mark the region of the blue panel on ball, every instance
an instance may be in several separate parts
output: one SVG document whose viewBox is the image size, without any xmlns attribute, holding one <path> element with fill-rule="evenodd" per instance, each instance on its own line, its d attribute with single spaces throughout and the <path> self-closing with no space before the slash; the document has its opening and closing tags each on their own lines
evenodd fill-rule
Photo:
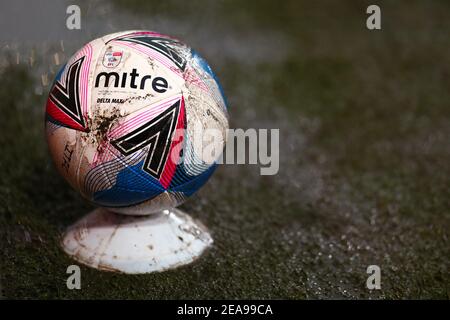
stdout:
<svg viewBox="0 0 450 320">
<path fill-rule="evenodd" d="M 112 188 L 100 191 L 94 193 L 93 197 L 93 201 L 102 206 L 115 207 L 121 207 L 134 205 L 153 198 L 165 191 L 162 185 L 156 180 L 141 170 L 145 160 L 142 161 L 132 166 L 127 166 L 118 173 L 115 184 Z"/>
<path fill-rule="evenodd" d="M 60 69 L 57 74 L 55 78 L 54 82 L 59 81 L 61 81 L 62 75 L 65 69 L 66 65 L 65 63 Z"/>
<path fill-rule="evenodd" d="M 218 78 L 209 65 L 206 61 L 206 60 L 201 57 L 195 50 L 191 49 L 192 58 L 199 64 L 203 71 L 204 71 L 212 77 L 215 81 L 217 85 L 220 92 L 222 98 L 225 104 L 225 106 L 228 110 L 228 103 L 223 91 L 223 89 L 220 83 Z"/>
<path fill-rule="evenodd" d="M 185 171 L 183 165 L 178 166 L 175 175 L 169 188 L 170 191 L 181 192 L 187 196 L 191 196 L 199 189 L 204 185 L 214 172 L 217 167 L 217 164 L 214 164 L 202 173 L 198 175 L 194 176 L 189 176 Z"/>
</svg>

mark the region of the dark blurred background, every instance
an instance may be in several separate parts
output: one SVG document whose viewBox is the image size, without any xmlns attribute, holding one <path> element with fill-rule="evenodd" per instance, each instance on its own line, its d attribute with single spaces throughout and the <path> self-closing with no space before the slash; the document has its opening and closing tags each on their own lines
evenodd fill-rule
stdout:
<svg viewBox="0 0 450 320">
<path fill-rule="evenodd" d="M 449 298 L 450 162 L 450 1 L 386 1 L 151 1 L 145 0 L 87 1 L 1 1 L 0 5 L 0 218 L 0 290 L 4 298 L 289 298 L 385 298 Z M 258 166 L 221 166 L 206 187 L 181 207 L 209 226 L 215 240 L 214 246 L 197 263 L 164 273 L 132 276 L 101 272 L 82 267 L 82 290 L 66 289 L 66 267 L 73 263 L 58 246 L 59 237 L 64 228 L 92 208 L 57 175 L 48 154 L 44 136 L 44 106 L 50 84 L 61 65 L 86 42 L 105 34 L 130 29 L 154 30 L 180 38 L 201 53 L 211 65 L 221 81 L 230 106 L 231 128 L 280 128 L 280 173 L 275 176 L 260 176 Z M 382 29 L 373 31 L 366 29 L 366 9 L 371 3 L 381 6 Z M 65 25 L 66 7 L 76 3 L 81 9 L 81 30 L 68 30 Z M 368 265 L 380 265 L 382 290 L 367 290 Z"/>
</svg>

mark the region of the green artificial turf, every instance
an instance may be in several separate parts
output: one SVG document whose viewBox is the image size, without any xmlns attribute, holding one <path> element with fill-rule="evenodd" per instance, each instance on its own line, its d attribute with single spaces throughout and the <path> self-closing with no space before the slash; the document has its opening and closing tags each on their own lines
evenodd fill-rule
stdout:
<svg viewBox="0 0 450 320">
<path fill-rule="evenodd" d="M 229 165 L 220 167 L 207 185 L 181 207 L 210 228 L 215 245 L 193 264 L 167 272 L 133 276 L 102 272 L 82 266 L 82 290 L 68 290 L 66 268 L 73 263 L 58 246 L 63 229 L 92 208 L 59 176 L 51 162 L 46 146 L 44 130 L 44 109 L 47 92 L 39 96 L 42 69 L 52 78 L 57 70 L 53 65 L 48 72 L 50 49 L 46 51 L 36 45 L 36 63 L 32 67 L 26 59 L 16 64 L 13 50 L 3 48 L 0 72 L 0 253 L 0 296 L 8 298 L 123 298 L 127 299 L 230 298 L 385 298 L 450 298 L 450 183 L 450 4 L 446 1 L 377 1 L 382 9 L 382 31 L 368 31 L 365 26 L 367 1 L 198 1 L 128 1 L 116 0 L 100 22 L 81 32 L 87 42 L 94 36 L 99 23 L 106 32 L 138 28 L 153 29 L 179 37 L 204 54 L 220 78 L 229 102 L 232 127 L 280 128 L 280 171 L 278 175 L 261 177 L 257 166 Z M 373 264 L 381 266 L 381 290 L 368 291 L 366 267 Z M 66 45 L 74 50 L 83 45 L 65 40 Z M 66 47 L 65 58 L 74 52 Z M 94 20 L 95 16 L 86 12 L 87 19 Z"/>
</svg>

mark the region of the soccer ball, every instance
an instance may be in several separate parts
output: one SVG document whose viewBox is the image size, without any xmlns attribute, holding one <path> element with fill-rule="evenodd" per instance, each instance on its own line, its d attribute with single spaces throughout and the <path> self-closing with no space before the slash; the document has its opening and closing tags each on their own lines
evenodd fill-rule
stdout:
<svg viewBox="0 0 450 320">
<path fill-rule="evenodd" d="M 51 155 L 59 171 L 71 185 L 90 201 L 97 205 L 119 213 L 142 215 L 177 206 L 203 186 L 215 170 L 220 154 L 205 154 L 202 144 L 194 143 L 194 138 L 207 128 L 220 133 L 219 139 L 214 139 L 212 149 L 222 151 L 226 138 L 228 119 L 226 102 L 217 78 L 205 60 L 185 44 L 171 37 L 150 31 L 130 31 L 108 35 L 88 43 L 71 58 L 58 74 L 50 91 L 46 107 L 46 134 Z"/>
</svg>

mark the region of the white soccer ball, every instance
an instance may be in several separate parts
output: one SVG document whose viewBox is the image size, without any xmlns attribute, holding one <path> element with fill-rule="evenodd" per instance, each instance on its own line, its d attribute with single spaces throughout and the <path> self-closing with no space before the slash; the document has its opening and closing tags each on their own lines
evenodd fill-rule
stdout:
<svg viewBox="0 0 450 320">
<path fill-rule="evenodd" d="M 178 205 L 195 192 L 207 181 L 215 169 L 220 153 L 204 153 L 204 145 L 193 141 L 206 130 L 221 133 L 211 142 L 214 150 L 223 150 L 228 122 L 226 102 L 216 77 L 206 62 L 194 51 L 185 44 L 171 37 L 150 31 L 129 31 L 108 35 L 90 42 L 70 58 L 57 76 L 49 94 L 46 110 L 46 130 L 49 149 L 59 171 L 73 187 L 91 202 L 116 212 L 130 214 L 147 214 Z"/>
</svg>

